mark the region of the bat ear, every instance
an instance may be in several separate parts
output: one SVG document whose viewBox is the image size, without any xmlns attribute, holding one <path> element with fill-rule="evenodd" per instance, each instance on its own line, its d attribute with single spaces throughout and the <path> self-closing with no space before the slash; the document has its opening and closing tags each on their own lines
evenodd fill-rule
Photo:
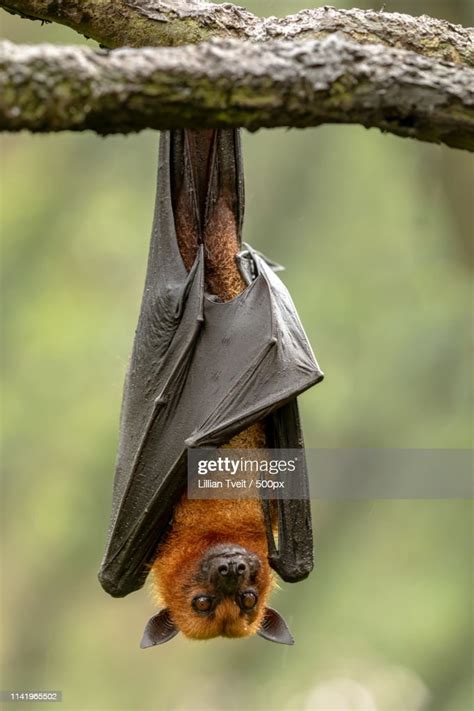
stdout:
<svg viewBox="0 0 474 711">
<path fill-rule="evenodd" d="M 172 620 L 168 608 L 165 608 L 149 620 L 145 628 L 140 645 L 142 649 L 162 644 L 170 640 L 180 632 Z"/>
<path fill-rule="evenodd" d="M 260 636 L 270 641 L 281 644 L 292 645 L 294 644 L 294 640 L 283 617 L 275 610 L 271 608 L 266 608 L 265 614 L 260 628 L 257 633 Z"/>
</svg>

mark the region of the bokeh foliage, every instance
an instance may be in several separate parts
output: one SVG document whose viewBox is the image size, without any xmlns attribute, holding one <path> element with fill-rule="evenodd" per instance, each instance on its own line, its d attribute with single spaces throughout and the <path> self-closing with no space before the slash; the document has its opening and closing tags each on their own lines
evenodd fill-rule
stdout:
<svg viewBox="0 0 474 711">
<path fill-rule="evenodd" d="M 157 136 L 149 132 L 134 136 L 101 139 L 93 135 L 3 136 L 1 172 L 3 260 L 3 594 L 2 635 L 4 688 L 63 689 L 62 709 L 299 709 L 322 711 L 329 709 L 466 711 L 472 707 L 471 504 L 458 501 L 314 502 L 318 566 L 308 581 L 295 586 L 283 585 L 274 602 L 287 618 L 298 642 L 294 648 L 282 648 L 259 640 L 194 643 L 178 638 L 164 648 L 142 652 L 137 642 L 153 607 L 146 590 L 119 601 L 106 597 L 96 580 L 109 511 L 122 383 L 140 302 L 153 206 Z M 339 126 L 301 131 L 272 130 L 244 136 L 247 201 L 245 239 L 287 267 L 284 275 L 327 377 L 325 382 L 300 398 L 308 447 L 469 447 L 472 422 L 471 317 L 473 158 L 461 152 L 404 140 L 356 127 Z M 3 16 L 3 35 L 18 42 L 83 42 L 68 29 Z M 385 9 L 432 14 L 469 25 L 470 0 L 390 0 Z M 262 14 L 285 14 L 300 8 L 299 2 L 255 2 L 247 6 Z"/>
</svg>

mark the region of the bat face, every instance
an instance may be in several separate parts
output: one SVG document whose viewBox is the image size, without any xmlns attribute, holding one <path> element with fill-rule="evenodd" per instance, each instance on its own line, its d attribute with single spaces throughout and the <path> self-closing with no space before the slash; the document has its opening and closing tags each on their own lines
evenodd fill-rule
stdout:
<svg viewBox="0 0 474 711">
<path fill-rule="evenodd" d="M 204 546 L 198 545 L 192 552 L 186 547 L 170 546 L 169 555 L 166 549 L 157 560 L 153 568 L 154 579 L 159 593 L 177 627 L 185 636 L 195 639 L 207 639 L 218 636 L 233 637 L 243 637 L 253 634 L 258 630 L 273 581 L 267 558 L 256 546 L 251 550 L 241 545 L 226 542 Z"/>
<path fill-rule="evenodd" d="M 265 537 L 261 524 L 254 529 L 254 535 L 246 535 L 250 522 L 254 522 L 255 502 L 241 502 L 241 529 L 238 522 L 234 524 L 234 535 L 216 529 L 216 525 L 228 518 L 237 502 L 212 502 L 214 529 L 211 535 L 200 532 L 205 501 L 181 502 L 178 512 L 175 530 L 164 545 L 151 570 L 152 586 L 164 608 L 148 622 L 142 642 L 142 648 L 166 642 L 179 632 L 192 639 L 209 639 L 215 637 L 241 638 L 257 634 L 273 641 L 291 644 L 292 638 L 282 618 L 266 605 L 275 581 L 269 563 Z M 191 515 L 196 525 L 179 528 L 184 519 L 190 522 Z"/>
<path fill-rule="evenodd" d="M 180 579 L 178 589 L 175 585 L 169 596 L 169 609 L 179 629 L 188 637 L 199 639 L 206 639 L 218 636 L 233 637 L 244 637 L 256 632 L 259 627 L 271 585 L 271 576 L 268 563 L 256 553 L 240 546 L 225 543 L 209 547 L 201 558 L 195 561 L 188 572 Z"/>
</svg>

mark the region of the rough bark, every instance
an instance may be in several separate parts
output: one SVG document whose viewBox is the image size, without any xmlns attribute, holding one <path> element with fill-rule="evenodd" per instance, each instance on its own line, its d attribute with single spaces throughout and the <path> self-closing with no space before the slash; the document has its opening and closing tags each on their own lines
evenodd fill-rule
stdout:
<svg viewBox="0 0 474 711">
<path fill-rule="evenodd" d="M 32 131 L 93 130 L 101 134 L 138 131 L 145 128 L 197 128 L 242 126 L 252 129 L 279 126 L 307 127 L 328 123 L 357 123 L 421 140 L 474 150 L 474 69 L 444 62 L 435 62 L 411 52 L 372 45 L 361 46 L 337 34 L 321 40 L 279 41 L 260 45 L 233 40 L 215 40 L 194 47 L 127 49 L 95 52 L 82 46 L 17 46 L 5 41 L 0 48 L 0 129 L 11 131 L 26 129 Z"/>
<path fill-rule="evenodd" d="M 424 56 L 474 66 L 473 30 L 425 16 L 413 17 L 402 14 L 358 10 L 339 10 L 328 6 L 307 10 L 282 18 L 260 18 L 242 8 L 227 3 L 219 5 L 193 0 L 170 0 L 166 2 L 158 0 L 0 0 L 0 7 L 28 18 L 61 23 L 110 48 L 125 46 L 137 47 L 162 45 L 171 46 L 205 41 L 213 37 L 241 39 L 262 42 L 272 40 L 321 38 L 336 32 L 361 44 L 370 43 L 382 44 L 391 47 L 408 49 Z"/>
</svg>

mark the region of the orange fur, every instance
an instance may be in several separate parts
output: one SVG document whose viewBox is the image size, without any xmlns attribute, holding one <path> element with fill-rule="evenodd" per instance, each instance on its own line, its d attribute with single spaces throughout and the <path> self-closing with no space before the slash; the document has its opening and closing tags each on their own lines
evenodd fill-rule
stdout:
<svg viewBox="0 0 474 711">
<path fill-rule="evenodd" d="M 239 249 L 234 216 L 224 197 L 220 198 L 207 226 L 204 243 L 206 260 L 206 282 L 210 291 L 224 301 L 234 298 L 245 288 L 245 283 L 237 267 L 235 257 Z"/>
<path fill-rule="evenodd" d="M 189 500 L 183 497 L 176 509 L 172 529 L 151 570 L 152 589 L 158 604 L 168 607 L 175 623 L 186 636 L 197 639 L 206 639 L 218 636 L 235 637 L 249 636 L 258 630 L 273 583 L 273 577 L 267 559 L 267 545 L 261 506 L 258 500 L 231 501 L 215 500 Z M 194 578 L 201 560 L 208 548 L 219 543 L 237 544 L 258 555 L 261 565 L 256 584 L 259 594 L 259 603 L 251 613 L 243 614 L 235 601 L 226 598 L 219 604 L 211 618 L 202 618 L 192 612 L 191 601 L 195 595 L 209 592 L 205 585 L 197 584 Z"/>
</svg>

